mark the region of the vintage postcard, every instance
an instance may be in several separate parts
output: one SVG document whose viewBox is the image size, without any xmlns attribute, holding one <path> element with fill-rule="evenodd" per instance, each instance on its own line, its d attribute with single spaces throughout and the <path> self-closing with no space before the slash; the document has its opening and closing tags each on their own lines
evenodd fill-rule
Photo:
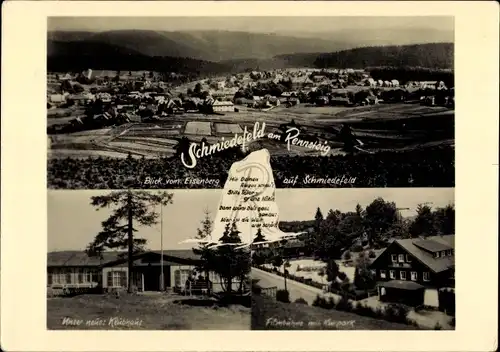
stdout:
<svg viewBox="0 0 500 352">
<path fill-rule="evenodd" d="M 487 4 L 429 2 L 424 6 L 409 2 L 112 2 L 11 2 L 6 6 L 4 46 L 7 50 L 3 95 L 2 148 L 2 177 L 10 185 L 2 188 L 2 215 L 1 348 L 14 351 L 69 351 L 116 350 L 137 351 L 356 351 L 382 350 L 483 351 L 497 348 L 496 230 L 493 182 L 498 170 L 498 81 L 498 14 Z M 12 35 L 21 23 L 27 31 Z M 21 54 L 18 43 L 30 43 Z"/>
</svg>

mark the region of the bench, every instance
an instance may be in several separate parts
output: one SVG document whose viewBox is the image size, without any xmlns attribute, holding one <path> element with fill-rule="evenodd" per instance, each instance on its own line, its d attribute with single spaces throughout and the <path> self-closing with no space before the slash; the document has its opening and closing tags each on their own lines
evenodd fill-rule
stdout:
<svg viewBox="0 0 500 352">
<path fill-rule="evenodd" d="M 210 282 L 202 281 L 197 281 L 195 282 L 188 282 L 184 288 L 184 294 L 190 296 L 199 294 L 204 295 L 208 295 L 212 292 L 211 287 L 212 286 Z"/>
</svg>

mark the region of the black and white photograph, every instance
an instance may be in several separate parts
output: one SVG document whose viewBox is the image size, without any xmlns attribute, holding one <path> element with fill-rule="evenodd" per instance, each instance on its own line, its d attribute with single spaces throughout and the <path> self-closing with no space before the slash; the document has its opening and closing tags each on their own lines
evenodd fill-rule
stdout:
<svg viewBox="0 0 500 352">
<path fill-rule="evenodd" d="M 10 1 L 2 17 L 2 190 L 0 278 L 1 297 L 0 342 L 2 351 L 115 351 L 118 345 L 123 352 L 298 351 L 487 351 L 497 349 L 498 312 L 497 268 L 498 158 L 498 26 L 500 14 L 485 2 L 460 2 L 348 1 Z M 459 103 L 455 119 L 455 87 Z"/>
<path fill-rule="evenodd" d="M 255 244 L 252 256 L 252 329 L 259 330 L 455 330 L 455 209 L 453 188 L 393 189 L 280 190 L 277 195 L 280 206 L 280 226 L 284 231 L 305 232 L 300 237 L 271 244 Z"/>
<path fill-rule="evenodd" d="M 269 238 L 264 228 L 246 229 L 244 222 L 221 224 L 221 190 L 128 191 L 49 191 L 49 209 L 47 276 L 47 320 L 49 329 L 249 330 L 299 329 L 318 330 L 354 329 L 358 330 L 455 329 L 454 239 L 455 221 L 454 192 L 453 188 L 435 189 L 407 189 L 390 190 L 276 190 L 276 204 L 279 211 L 279 227 L 287 236 Z M 190 216 L 184 217 L 187 208 Z"/>
<path fill-rule="evenodd" d="M 212 235 L 213 230 L 218 230 L 214 223 L 221 190 L 209 190 L 162 192 L 117 190 L 119 191 L 49 191 L 48 198 L 47 312 L 47 329 L 93 329 L 106 330 L 121 329 L 144 330 L 250 330 L 250 253 L 248 248 L 234 248 L 223 243 L 245 243 L 235 225 L 216 234 L 222 243 L 209 248 L 204 240 Z"/>
<path fill-rule="evenodd" d="M 374 187 L 453 187 L 455 180 L 454 131 L 454 18 L 450 16 L 378 17 L 228 17 L 50 17 L 47 21 L 47 93 L 48 187 L 52 189 L 191 188 L 222 188 L 230 166 L 253 150 L 269 149 L 277 188 Z M 241 139 L 246 143 L 232 142 Z"/>
</svg>

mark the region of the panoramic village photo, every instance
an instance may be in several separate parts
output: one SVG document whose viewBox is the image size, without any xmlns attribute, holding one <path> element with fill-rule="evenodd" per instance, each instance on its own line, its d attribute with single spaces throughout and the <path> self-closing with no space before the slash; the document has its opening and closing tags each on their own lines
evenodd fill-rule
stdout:
<svg viewBox="0 0 500 352">
<path fill-rule="evenodd" d="M 454 135 L 454 19 L 449 17 L 82 17 L 50 17 L 47 24 L 47 100 L 48 186 L 52 189 L 221 188 L 231 164 L 254 150 L 267 149 L 271 154 L 271 163 L 278 188 L 359 187 L 453 187 L 455 182 Z M 330 182 L 340 171 L 354 182 Z M 246 145 L 220 146 L 239 138 L 246 140 Z M 148 182 L 148 178 L 166 178 L 170 183 Z M 322 180 L 309 183 L 308 174 Z M 254 138 L 257 125 L 263 136 Z"/>
</svg>

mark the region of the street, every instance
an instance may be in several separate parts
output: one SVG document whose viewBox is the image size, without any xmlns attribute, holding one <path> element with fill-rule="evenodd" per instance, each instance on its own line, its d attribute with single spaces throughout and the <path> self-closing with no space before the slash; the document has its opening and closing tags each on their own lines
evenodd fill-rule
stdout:
<svg viewBox="0 0 500 352">
<path fill-rule="evenodd" d="M 313 287 L 288 279 L 287 280 L 287 288 L 290 294 L 290 299 L 293 303 L 297 298 L 302 298 L 306 300 L 309 305 L 313 305 L 312 304 L 318 294 L 325 296 L 325 294 L 320 289 Z M 281 290 L 285 288 L 284 283 L 284 278 L 277 275 L 266 272 L 256 268 L 252 268 L 251 273 L 252 279 L 257 279 L 259 280 L 257 284 L 263 288 L 273 287 L 277 287 L 278 290 Z M 329 293 L 328 296 L 332 296 L 338 299 L 341 297 Z"/>
</svg>

